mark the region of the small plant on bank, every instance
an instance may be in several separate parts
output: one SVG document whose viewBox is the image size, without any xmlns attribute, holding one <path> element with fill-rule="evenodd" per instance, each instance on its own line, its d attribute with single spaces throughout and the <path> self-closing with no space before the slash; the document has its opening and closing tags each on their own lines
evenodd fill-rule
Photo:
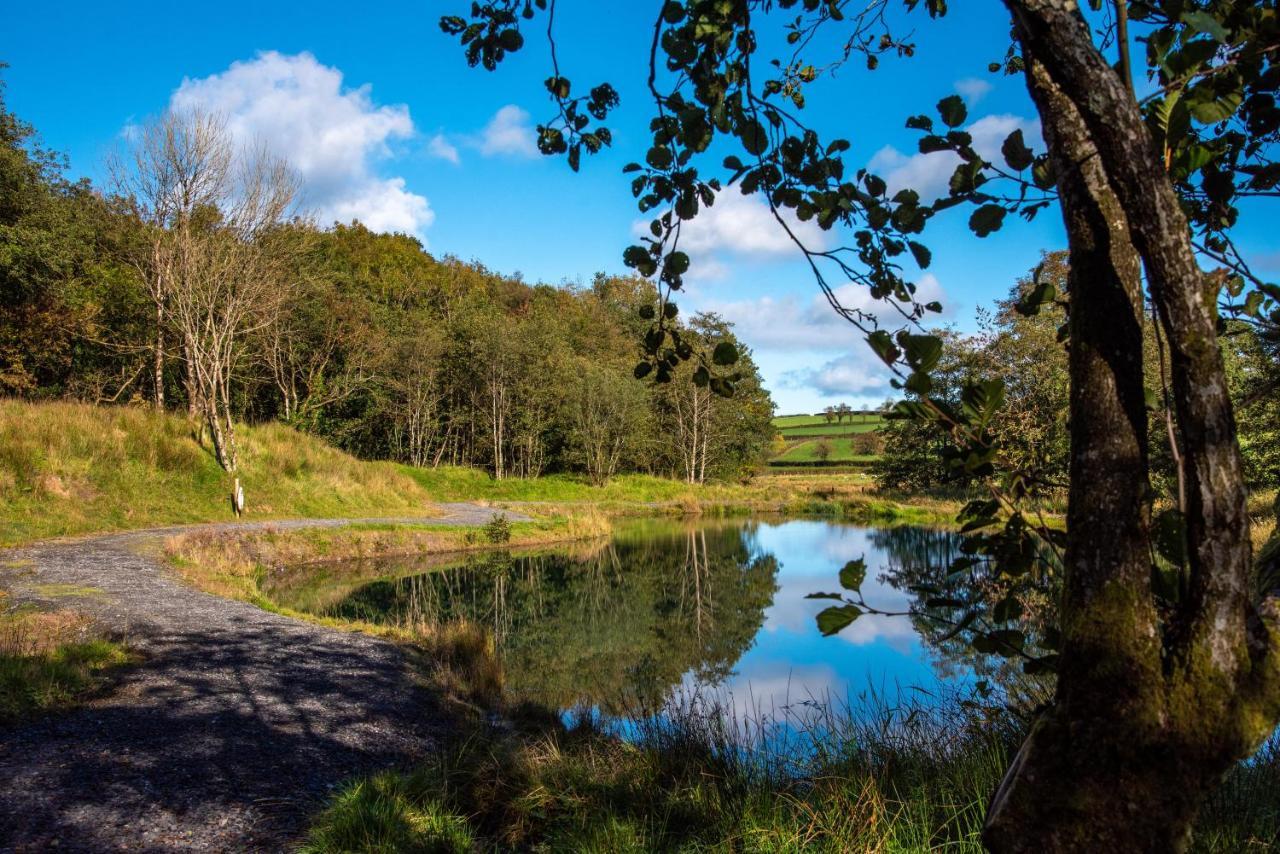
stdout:
<svg viewBox="0 0 1280 854">
<path fill-rule="evenodd" d="M 497 545 L 510 542 L 512 531 L 511 523 L 505 514 L 499 513 L 491 518 L 482 528 L 485 539 L 490 543 Z"/>
</svg>

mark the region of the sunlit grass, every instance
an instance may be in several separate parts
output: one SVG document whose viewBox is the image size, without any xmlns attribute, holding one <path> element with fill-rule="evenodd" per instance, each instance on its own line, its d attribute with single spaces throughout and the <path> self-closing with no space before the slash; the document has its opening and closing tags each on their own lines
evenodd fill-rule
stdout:
<svg viewBox="0 0 1280 854">
<path fill-rule="evenodd" d="M 171 524 L 232 519 L 231 477 L 220 469 L 208 448 L 200 446 L 187 419 L 138 407 L 104 407 L 64 402 L 34 403 L 0 399 L 0 546 L 50 536 Z M 399 465 L 361 461 L 281 424 L 240 428 L 241 478 L 248 501 L 248 519 L 296 516 L 433 515 L 432 496 Z"/>
</svg>

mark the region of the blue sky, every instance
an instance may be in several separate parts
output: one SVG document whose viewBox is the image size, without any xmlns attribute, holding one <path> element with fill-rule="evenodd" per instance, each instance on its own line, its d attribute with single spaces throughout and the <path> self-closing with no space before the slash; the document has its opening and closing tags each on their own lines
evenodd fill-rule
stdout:
<svg viewBox="0 0 1280 854">
<path fill-rule="evenodd" d="M 263 140 L 291 159 L 304 181 L 307 204 L 321 220 L 360 218 L 375 228 L 413 232 L 434 252 L 478 260 L 493 269 L 551 283 L 588 282 L 595 271 L 623 272 L 620 255 L 640 218 L 620 167 L 644 153 L 647 118 L 642 90 L 653 3 L 561 0 L 557 20 L 561 70 L 579 86 L 614 81 L 624 101 L 612 122 L 616 145 L 572 174 L 562 160 L 540 157 L 533 148 L 532 125 L 551 113 L 541 82 L 550 72 L 543 42 L 531 31 L 527 48 L 494 73 L 466 67 L 459 48 L 436 27 L 440 13 L 466 11 L 465 0 L 440 0 L 423 4 L 308 4 L 295 10 L 271 3 L 169 4 L 23 4 L 7 10 L 0 45 L 10 108 L 39 129 L 46 145 L 69 154 L 73 173 L 104 180 L 106 158 L 129 126 L 176 104 L 199 104 L 226 113 L 237 132 Z M 834 402 L 876 403 L 889 394 L 886 377 L 855 332 L 819 304 L 813 278 L 758 204 L 735 193 L 723 198 L 685 241 L 694 258 L 684 310 L 712 309 L 731 319 L 755 353 L 781 412 L 815 411 Z M 916 58 L 886 61 L 874 75 L 855 67 L 811 91 L 807 118 L 823 132 L 851 139 L 850 165 L 870 163 L 889 180 L 934 187 L 950 173 L 945 163 L 913 157 L 915 135 L 902 122 L 954 91 L 967 98 L 974 137 L 998 142 L 1016 126 L 1038 141 L 1038 125 L 1022 83 L 986 72 L 1008 46 L 1007 23 L 999 3 L 959 4 L 941 22 L 912 14 Z M 946 321 L 972 329 L 975 308 L 999 296 L 1047 250 L 1065 245 L 1055 210 L 978 242 L 968 235 L 963 208 L 928 229 L 935 264 L 916 279 L 947 306 Z"/>
</svg>

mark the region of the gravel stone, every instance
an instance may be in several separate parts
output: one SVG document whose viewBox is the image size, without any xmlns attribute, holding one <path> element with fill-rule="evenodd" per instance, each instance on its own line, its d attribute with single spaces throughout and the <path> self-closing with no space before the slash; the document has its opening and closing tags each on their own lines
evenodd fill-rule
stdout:
<svg viewBox="0 0 1280 854">
<path fill-rule="evenodd" d="M 0 566 L 7 566 L 13 600 L 41 603 L 40 584 L 96 588 L 66 603 L 95 616 L 107 629 L 121 633 L 140 654 L 141 663 L 125 668 L 106 695 L 70 712 L 0 730 L 0 851 L 285 851 L 297 845 L 308 819 L 345 778 L 411 762 L 430 752 L 449 728 L 438 704 L 413 677 L 402 650 L 378 638 L 309 624 L 198 591 L 179 580 L 154 556 L 165 536 L 188 531 L 337 527 L 357 521 L 479 526 L 499 511 L 473 505 L 447 504 L 445 516 L 428 519 L 296 520 L 166 528 L 41 543 L 0 552 Z"/>
</svg>

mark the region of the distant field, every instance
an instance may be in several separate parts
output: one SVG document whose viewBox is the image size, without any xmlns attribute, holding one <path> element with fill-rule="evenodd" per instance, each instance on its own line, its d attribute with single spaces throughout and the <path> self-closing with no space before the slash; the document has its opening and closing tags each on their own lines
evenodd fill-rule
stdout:
<svg viewBox="0 0 1280 854">
<path fill-rule="evenodd" d="M 859 415 L 847 416 L 841 421 L 827 421 L 824 415 L 794 415 L 775 418 L 772 422 L 784 438 L 791 440 L 822 436 L 845 436 L 868 432 L 879 429 L 883 422 L 879 413 L 872 415 Z"/>
<path fill-rule="evenodd" d="M 851 423 L 847 421 L 841 424 L 818 425 L 781 428 L 779 432 L 787 439 L 795 439 L 807 437 L 828 436 L 844 436 L 875 431 L 883 427 L 883 422 L 878 420 L 861 423 Z"/>
<path fill-rule="evenodd" d="M 828 440 L 832 450 L 827 462 L 855 463 L 860 462 L 869 462 L 875 459 L 875 455 L 859 455 L 854 453 L 852 440 L 836 438 Z M 817 453 L 818 440 L 811 440 L 802 442 L 792 447 L 774 459 L 781 462 L 818 462 L 820 458 Z"/>
</svg>

